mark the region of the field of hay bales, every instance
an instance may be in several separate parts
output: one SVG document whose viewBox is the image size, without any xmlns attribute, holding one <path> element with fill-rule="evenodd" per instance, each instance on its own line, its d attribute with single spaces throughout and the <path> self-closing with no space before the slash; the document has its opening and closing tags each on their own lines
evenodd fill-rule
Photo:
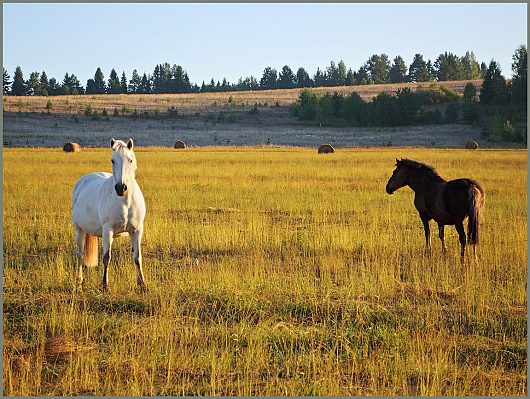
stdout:
<svg viewBox="0 0 530 399">
<path fill-rule="evenodd" d="M 144 269 L 150 292 L 138 293 L 128 237 L 115 240 L 107 295 L 100 292 L 101 264 L 87 274 L 83 291 L 74 290 L 76 256 L 70 212 L 70 197 L 74 181 L 84 173 L 111 170 L 110 149 L 84 149 L 79 153 L 65 153 L 60 149 L 4 149 L 3 210 L 4 227 L 3 328 L 3 395 L 500 395 L 526 395 L 527 387 L 527 152 L 518 150 L 338 149 L 334 154 L 318 155 L 316 149 L 227 147 L 174 149 L 137 147 L 139 168 L 137 178 L 148 204 L 143 246 Z M 425 256 L 422 225 L 413 206 L 413 192 L 406 187 L 390 197 L 384 189 L 397 157 L 407 157 L 432 164 L 444 178 L 472 177 L 486 189 L 486 205 L 479 249 L 480 262 L 459 262 L 457 234 L 453 228 L 446 228 L 447 257 L 443 257 L 435 235 L 432 257 Z"/>
</svg>

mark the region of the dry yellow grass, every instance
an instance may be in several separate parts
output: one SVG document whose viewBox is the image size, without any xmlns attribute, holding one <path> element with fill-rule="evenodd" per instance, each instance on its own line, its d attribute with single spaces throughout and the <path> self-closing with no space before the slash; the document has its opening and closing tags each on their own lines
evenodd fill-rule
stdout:
<svg viewBox="0 0 530 399">
<path fill-rule="evenodd" d="M 150 292 L 138 294 L 128 238 L 115 240 L 108 295 L 100 293 L 101 265 L 88 274 L 83 291 L 75 291 L 75 247 L 70 217 L 70 195 L 75 180 L 84 173 L 110 169 L 110 149 L 87 149 L 73 156 L 58 149 L 4 149 L 4 292 L 3 395 L 334 395 L 525 395 L 527 391 L 527 151 L 392 149 L 340 149 L 328 156 L 318 155 L 314 149 L 278 148 L 190 148 L 185 150 L 137 147 L 138 179 L 147 203 L 144 243 L 144 266 Z M 405 156 L 435 165 L 444 178 L 473 177 L 485 187 L 487 199 L 479 249 L 480 262 L 460 263 L 455 228 L 446 228 L 447 258 L 433 236 L 433 257 L 425 257 L 422 225 L 413 206 L 413 193 L 406 187 L 390 197 L 384 190 L 396 157 Z"/>
<path fill-rule="evenodd" d="M 246 91 L 215 93 L 176 94 L 81 95 L 48 97 L 36 96 L 21 97 L 9 96 L 4 96 L 4 110 L 10 112 L 48 112 L 46 106 L 49 101 L 53 102 L 50 113 L 81 114 L 89 104 L 93 110 L 100 112 L 105 108 L 111 115 L 115 108 L 121 113 L 124 107 L 131 110 L 154 112 L 157 108 L 161 112 L 166 112 L 168 107 L 177 107 L 179 114 L 188 114 L 211 108 L 249 109 L 256 103 L 272 105 L 289 106 L 297 101 L 301 89 L 280 89 L 278 90 Z M 365 100 L 370 100 L 381 92 L 394 93 L 398 88 L 405 87 L 415 88 L 428 86 L 432 82 L 421 82 L 417 83 L 387 84 L 332 87 L 320 87 L 311 89 L 316 93 L 338 92 L 344 94 L 356 92 Z M 471 81 L 449 81 L 439 83 L 461 93 L 466 83 L 471 82 L 478 88 L 481 84 L 481 80 Z M 227 103 L 232 96 L 232 107 Z"/>
</svg>

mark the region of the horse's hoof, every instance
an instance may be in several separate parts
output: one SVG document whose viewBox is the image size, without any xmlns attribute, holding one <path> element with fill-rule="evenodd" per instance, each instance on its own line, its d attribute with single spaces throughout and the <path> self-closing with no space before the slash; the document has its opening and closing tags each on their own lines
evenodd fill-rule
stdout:
<svg viewBox="0 0 530 399">
<path fill-rule="evenodd" d="M 104 293 L 108 293 L 108 288 L 107 284 L 103 284 L 102 287 L 102 292 Z"/>
<path fill-rule="evenodd" d="M 138 286 L 138 291 L 141 293 L 145 293 L 149 291 L 145 283 L 139 283 Z"/>
</svg>

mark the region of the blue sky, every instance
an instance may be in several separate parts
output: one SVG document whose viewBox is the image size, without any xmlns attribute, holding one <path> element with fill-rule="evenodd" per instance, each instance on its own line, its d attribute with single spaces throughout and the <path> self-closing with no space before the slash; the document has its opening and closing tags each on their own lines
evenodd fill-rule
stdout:
<svg viewBox="0 0 530 399">
<path fill-rule="evenodd" d="M 517 47 L 527 42 L 527 4 L 509 4 L 3 4 L 3 65 L 12 77 L 17 65 L 21 66 L 26 79 L 32 71 L 46 71 L 48 76 L 61 80 L 66 72 L 75 74 L 83 85 L 93 76 L 97 67 L 101 67 L 106 79 L 114 67 L 120 76 L 123 70 L 129 80 L 133 69 L 151 74 L 156 64 L 166 62 L 183 66 L 192 82 L 227 79 L 235 83 L 239 77 L 253 75 L 259 79 L 267 65 L 280 71 L 283 65 L 289 65 L 294 72 L 302 65 L 312 77 L 318 67 L 324 69 L 333 61 L 344 60 L 347 67 L 356 70 L 373 54 L 386 53 L 391 59 L 400 54 L 408 66 L 417 52 L 434 62 L 440 53 L 448 51 L 461 56 L 468 50 L 473 51 L 479 62 L 494 59 L 499 63 L 505 76 L 511 76 L 512 55 Z"/>
</svg>

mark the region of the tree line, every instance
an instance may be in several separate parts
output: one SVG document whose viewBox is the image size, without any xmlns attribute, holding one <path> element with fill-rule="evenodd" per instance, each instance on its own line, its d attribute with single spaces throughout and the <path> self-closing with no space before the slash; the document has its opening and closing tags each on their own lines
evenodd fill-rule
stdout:
<svg viewBox="0 0 530 399">
<path fill-rule="evenodd" d="M 136 69 L 132 72 L 131 79 L 127 78 L 124 70 L 120 77 L 113 67 L 107 80 L 101 68 L 97 68 L 93 78 L 88 79 L 84 87 L 75 74 L 66 73 L 62 81 L 47 77 L 46 72 L 31 72 L 28 79 L 24 78 L 23 72 L 20 66 L 15 69 L 12 82 L 7 69 L 3 68 L 3 93 L 19 96 L 28 95 L 41 95 L 46 96 L 80 94 L 147 94 L 215 92 L 298 88 L 345 86 L 392 83 L 438 81 L 482 79 L 487 69 L 485 62 L 479 64 L 473 52 L 468 52 L 460 57 L 450 52 L 441 53 L 433 63 L 429 60 L 425 61 L 421 54 L 416 54 L 408 67 L 401 56 L 396 56 L 391 62 L 387 54 L 373 54 L 357 71 L 347 67 L 341 59 L 337 64 L 333 61 L 324 69 L 317 68 L 316 73 L 311 77 L 304 67 L 300 67 L 295 73 L 287 64 L 279 71 L 267 65 L 259 81 L 254 75 L 239 79 L 237 83 L 231 83 L 225 79 L 216 82 L 213 78 L 207 84 L 203 81 L 200 86 L 195 83 L 191 83 L 187 72 L 179 65 L 171 65 L 166 62 L 155 66 L 153 73 L 140 75 Z"/>
<path fill-rule="evenodd" d="M 504 140 L 525 142 L 527 134 L 526 110 L 527 106 L 527 47 L 521 44 L 512 57 L 512 79 L 508 80 L 503 76 L 498 63 L 492 60 L 483 73 L 483 80 L 479 91 L 471 82 L 465 86 L 463 96 L 439 84 L 434 83 L 426 87 L 420 87 L 414 92 L 408 87 L 399 89 L 392 95 L 381 93 L 368 102 L 364 101 L 357 93 L 353 92 L 347 96 L 337 93 L 320 95 L 307 88 L 301 91 L 294 113 L 301 120 L 315 121 L 321 124 L 355 126 L 396 126 L 422 124 L 453 123 L 460 120 L 481 127 L 483 136 L 494 141 Z M 440 104 L 445 104 L 445 115 L 442 114 Z"/>
</svg>

